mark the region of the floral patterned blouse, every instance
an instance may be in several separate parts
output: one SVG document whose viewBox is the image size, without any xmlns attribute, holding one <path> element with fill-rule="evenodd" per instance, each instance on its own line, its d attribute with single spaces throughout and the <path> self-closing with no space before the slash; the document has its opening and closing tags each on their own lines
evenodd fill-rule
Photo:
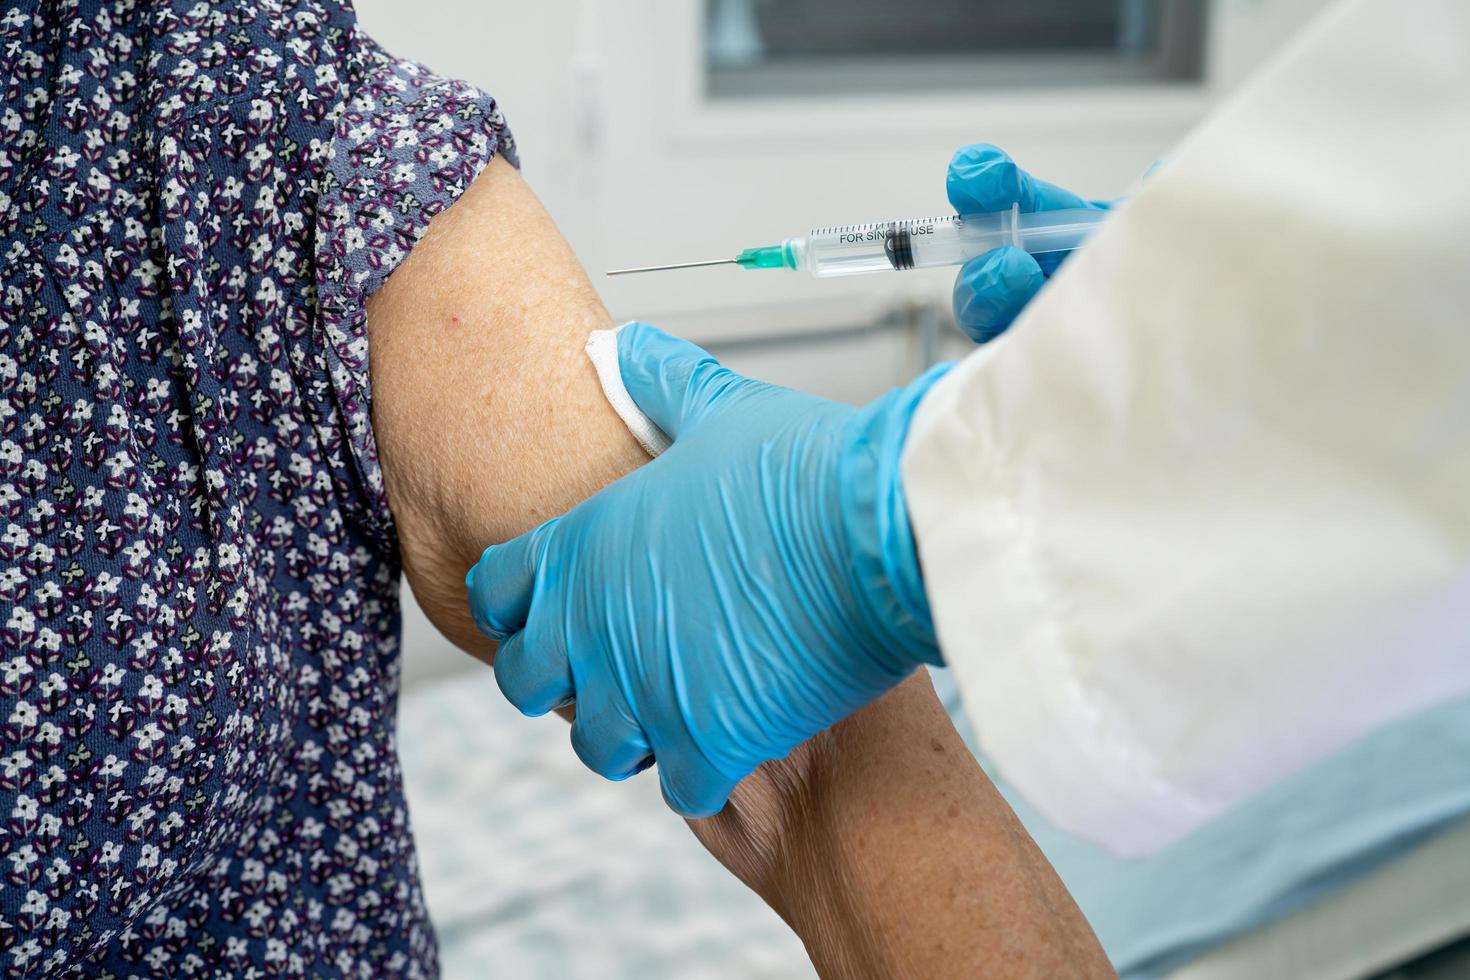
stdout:
<svg viewBox="0 0 1470 980">
<path fill-rule="evenodd" d="M 329 0 L 0 0 L 0 615 L 0 961 L 7 976 L 225 977 L 434 975 L 436 950 L 419 883 L 393 728 L 398 687 L 398 556 L 370 426 L 364 301 L 498 151 L 514 161 L 513 145 L 492 99 L 385 53 L 360 32 L 350 5 Z"/>
</svg>

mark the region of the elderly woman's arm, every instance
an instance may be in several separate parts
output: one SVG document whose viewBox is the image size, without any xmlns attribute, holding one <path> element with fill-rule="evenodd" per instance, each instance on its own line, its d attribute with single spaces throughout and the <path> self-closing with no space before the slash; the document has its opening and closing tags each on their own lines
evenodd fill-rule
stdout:
<svg viewBox="0 0 1470 980">
<path fill-rule="evenodd" d="M 428 235 L 368 304 L 375 432 L 408 578 L 420 604 L 437 627 L 461 647 L 489 662 L 495 645 L 477 632 L 469 617 L 463 578 L 486 545 L 509 539 L 574 505 L 647 459 L 604 398 L 583 349 L 589 331 L 609 325 L 608 315 L 565 242 L 516 171 L 497 158 L 454 206 L 433 221 Z M 773 906 L 801 936 L 823 974 L 842 977 L 1087 976 L 1111 972 L 1087 925 L 1054 874 L 961 743 L 922 672 L 881 700 L 746 780 L 721 816 L 691 824 L 706 847 Z"/>
<path fill-rule="evenodd" d="M 464 576 L 486 546 L 514 536 L 564 511 L 648 459 L 607 403 L 583 348 L 590 331 L 610 325 L 610 318 L 570 249 L 519 174 L 498 156 L 452 207 L 432 221 L 428 233 L 368 304 L 374 430 L 407 576 L 419 603 L 433 623 L 455 644 L 489 662 L 496 646 L 476 630 L 467 610 Z"/>
<path fill-rule="evenodd" d="M 711 852 L 776 910 L 802 938 L 821 975 L 836 978 L 1086 978 L 1115 976 L 1108 960 L 1065 887 L 955 731 L 922 668 L 887 695 L 802 745 L 786 759 L 766 764 L 737 788 L 722 814 L 689 824 Z"/>
</svg>

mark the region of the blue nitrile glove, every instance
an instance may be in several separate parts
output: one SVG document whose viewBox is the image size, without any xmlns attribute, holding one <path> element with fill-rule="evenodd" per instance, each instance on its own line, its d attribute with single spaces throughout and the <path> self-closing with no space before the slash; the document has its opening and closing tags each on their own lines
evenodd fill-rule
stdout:
<svg viewBox="0 0 1470 980">
<path fill-rule="evenodd" d="M 674 442 L 663 455 L 556 519 L 508 543 L 488 548 L 467 579 L 470 608 L 479 628 L 502 641 L 494 668 L 502 691 L 520 711 L 536 716 L 576 698 L 572 743 L 583 763 L 607 778 L 621 779 L 657 761 L 665 797 L 672 809 L 692 818 L 719 812 L 734 786 L 762 762 L 777 758 L 900 682 L 917 664 L 940 662 L 900 485 L 899 458 L 911 413 L 946 365 L 860 409 L 737 376 L 696 346 L 637 323 L 617 336 L 622 377 L 635 402 Z"/>
<path fill-rule="evenodd" d="M 1067 253 L 1047 254 L 1038 259 L 1023 250 L 1010 246 L 993 250 L 968 262 L 958 275 L 954 290 L 954 310 L 958 326 L 976 342 L 987 342 L 1005 330 L 1065 258 Z M 1109 202 L 1086 201 L 1071 192 L 1032 177 L 1018 167 L 1005 152 L 990 144 L 977 144 L 957 150 L 950 163 L 947 178 L 948 197 L 959 214 L 1006 211 L 1018 203 L 1021 211 L 1028 212 L 1080 207 L 1106 209 Z"/>
</svg>

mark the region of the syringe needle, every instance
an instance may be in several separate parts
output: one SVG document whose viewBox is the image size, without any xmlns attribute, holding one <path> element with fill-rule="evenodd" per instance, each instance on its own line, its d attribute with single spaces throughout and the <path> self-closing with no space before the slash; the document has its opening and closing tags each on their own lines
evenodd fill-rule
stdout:
<svg viewBox="0 0 1470 980">
<path fill-rule="evenodd" d="M 631 268 L 607 271 L 606 275 L 613 276 L 656 271 L 715 266 L 729 264 L 739 264 L 736 259 L 713 260 L 647 267 Z"/>
</svg>

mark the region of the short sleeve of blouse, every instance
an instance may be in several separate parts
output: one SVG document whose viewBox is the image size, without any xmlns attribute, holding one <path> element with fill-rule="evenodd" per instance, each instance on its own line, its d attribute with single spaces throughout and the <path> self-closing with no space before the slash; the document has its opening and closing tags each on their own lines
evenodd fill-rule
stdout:
<svg viewBox="0 0 1470 980">
<path fill-rule="evenodd" d="M 363 60 L 336 125 L 321 186 L 316 217 L 316 279 L 323 352 L 353 470 L 361 487 L 363 519 L 376 531 L 391 537 L 392 529 L 371 423 L 371 397 L 365 303 L 420 240 L 432 218 L 455 202 L 498 152 L 518 167 L 513 138 L 494 99 L 467 83 L 437 76 L 420 65 L 391 56 L 361 34 L 353 53 Z"/>
</svg>

